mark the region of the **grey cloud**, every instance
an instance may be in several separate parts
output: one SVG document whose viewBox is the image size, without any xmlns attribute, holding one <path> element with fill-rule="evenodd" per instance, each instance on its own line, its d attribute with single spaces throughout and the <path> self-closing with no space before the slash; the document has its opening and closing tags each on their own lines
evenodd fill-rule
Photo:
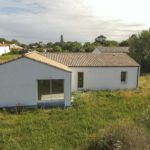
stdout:
<svg viewBox="0 0 150 150">
<path fill-rule="evenodd" d="M 3 37 L 9 40 L 13 39 L 13 38 L 17 39 L 22 43 L 28 44 L 32 42 L 37 42 L 42 40 L 45 43 L 50 42 L 54 42 L 59 41 L 61 33 L 62 35 L 63 33 L 65 41 L 78 41 L 83 43 L 88 41 L 93 42 L 96 37 L 102 34 L 108 38 L 106 39 L 120 41 L 128 38 L 129 36 L 145 27 L 145 24 L 129 23 L 125 23 L 121 20 L 117 19 L 113 19 L 108 16 L 94 16 L 92 13 L 92 8 L 84 5 L 85 0 L 82 4 L 77 4 L 82 1 L 78 0 L 76 3 L 71 1 L 66 1 L 62 4 L 62 0 L 54 0 L 56 1 L 48 0 L 27 0 L 25 1 L 21 0 L 18 6 L 20 8 L 29 9 L 33 9 L 35 13 L 37 10 L 40 13 L 36 14 L 29 12 L 23 12 L 19 14 L 0 14 L 0 37 Z M 13 2 L 9 0 L 11 7 L 15 7 L 18 1 Z M 6 0 L 0 7 L 6 6 Z"/>
</svg>

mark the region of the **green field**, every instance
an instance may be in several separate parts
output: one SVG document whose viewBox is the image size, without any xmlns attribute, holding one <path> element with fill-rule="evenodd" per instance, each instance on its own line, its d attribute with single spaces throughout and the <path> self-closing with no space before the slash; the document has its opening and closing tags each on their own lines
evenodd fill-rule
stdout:
<svg viewBox="0 0 150 150">
<path fill-rule="evenodd" d="M 126 122 L 133 122 L 137 126 L 141 126 L 145 129 L 148 134 L 150 133 L 150 76 L 141 76 L 140 81 L 139 90 L 129 90 L 111 92 L 109 91 L 88 92 L 84 94 L 79 93 L 75 94 L 75 106 L 67 109 L 56 108 L 48 110 L 40 109 L 42 110 L 38 110 L 25 111 L 20 114 L 12 114 L 5 112 L 0 112 L 0 150 L 51 150 L 73 150 L 78 148 L 87 142 L 86 141 L 96 134 L 102 129 L 106 129 L 108 125 L 109 125 L 119 120 L 123 120 Z"/>
<path fill-rule="evenodd" d="M 20 54 L 13 54 L 15 55 L 10 55 L 0 56 L 0 63 L 14 58 L 21 56 Z"/>
</svg>

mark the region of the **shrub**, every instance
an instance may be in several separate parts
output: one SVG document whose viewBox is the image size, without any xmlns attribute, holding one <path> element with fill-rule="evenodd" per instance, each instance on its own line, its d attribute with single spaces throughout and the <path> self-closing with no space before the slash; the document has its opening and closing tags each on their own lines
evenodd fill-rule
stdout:
<svg viewBox="0 0 150 150">
<path fill-rule="evenodd" d="M 10 113 L 11 112 L 11 108 L 7 106 L 6 106 L 2 109 L 3 113 Z"/>
<path fill-rule="evenodd" d="M 131 123 L 127 123 L 123 121 L 118 121 L 120 122 L 117 122 L 108 127 L 109 128 L 104 131 L 101 131 L 98 135 L 91 139 L 87 141 L 87 144 L 86 144 L 79 149 L 81 150 L 143 150 L 147 148 L 150 148 L 150 136 L 142 129 L 135 126 Z"/>
<path fill-rule="evenodd" d="M 25 109 L 25 105 L 23 104 L 16 104 L 16 112 L 19 113 L 23 112 Z"/>
<path fill-rule="evenodd" d="M 150 128 L 150 107 L 144 111 L 140 116 L 139 114 L 139 119 L 136 120 L 136 121 L 139 125 L 143 125 L 147 127 L 149 130 Z"/>
<path fill-rule="evenodd" d="M 8 53 L 11 54 L 18 54 L 18 50 L 14 49 L 13 49 Z"/>
<path fill-rule="evenodd" d="M 8 54 L 10 53 L 6 53 L 2 54 L 2 56 L 10 55 Z"/>
<path fill-rule="evenodd" d="M 77 92 L 74 94 L 73 107 L 78 107 L 83 103 L 82 98 L 82 94 L 79 92 Z"/>
</svg>

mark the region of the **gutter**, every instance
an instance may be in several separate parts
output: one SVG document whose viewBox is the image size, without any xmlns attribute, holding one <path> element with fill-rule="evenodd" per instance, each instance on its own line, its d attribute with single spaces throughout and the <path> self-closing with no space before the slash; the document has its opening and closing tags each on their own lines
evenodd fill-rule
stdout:
<svg viewBox="0 0 150 150">
<path fill-rule="evenodd" d="M 139 80 L 139 68 L 138 66 L 137 73 L 137 88 L 138 90 Z"/>
</svg>

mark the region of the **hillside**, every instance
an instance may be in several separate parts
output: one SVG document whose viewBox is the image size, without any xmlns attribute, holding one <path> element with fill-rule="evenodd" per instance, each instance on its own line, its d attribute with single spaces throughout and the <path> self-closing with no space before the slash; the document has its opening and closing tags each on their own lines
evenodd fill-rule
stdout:
<svg viewBox="0 0 150 150">
<path fill-rule="evenodd" d="M 84 144 L 87 140 L 97 133 L 102 129 L 106 129 L 108 125 L 109 125 L 119 120 L 130 121 L 134 122 L 135 125 L 144 127 L 148 134 L 150 131 L 150 118 L 147 117 L 150 115 L 150 76 L 141 76 L 139 90 L 129 90 L 111 92 L 109 91 L 100 91 L 96 92 L 88 91 L 84 94 L 77 93 L 73 93 L 75 96 L 75 101 L 74 106 L 67 109 L 57 108 L 52 109 L 48 110 L 40 109 L 28 111 L 25 111 L 20 114 L 15 113 L 13 114 L 8 113 L 5 111 L 0 111 L 0 149 L 13 149 L 17 150 L 28 149 L 28 150 L 33 149 L 39 150 L 43 149 L 62 150 L 73 150 L 79 147 Z"/>
</svg>

